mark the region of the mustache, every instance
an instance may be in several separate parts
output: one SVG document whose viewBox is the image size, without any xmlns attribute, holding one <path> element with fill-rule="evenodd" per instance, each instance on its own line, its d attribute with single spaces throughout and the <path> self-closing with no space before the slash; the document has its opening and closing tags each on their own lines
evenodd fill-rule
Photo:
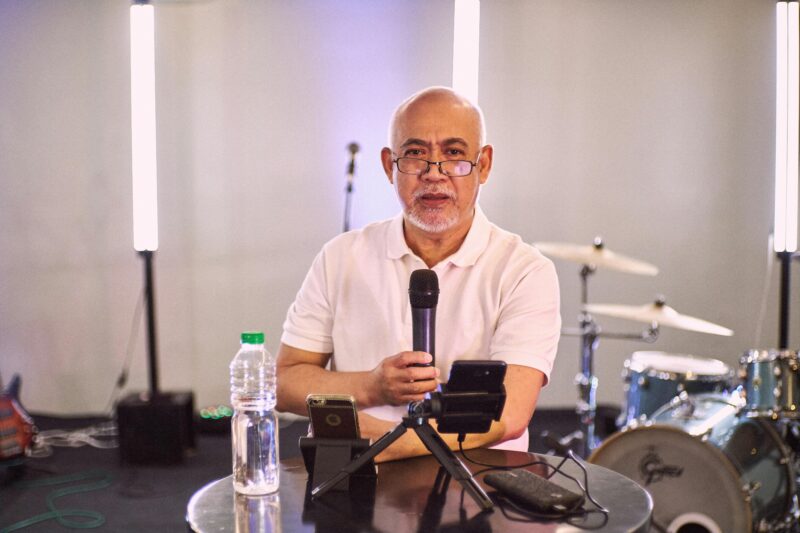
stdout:
<svg viewBox="0 0 800 533">
<path fill-rule="evenodd" d="M 423 196 L 428 195 L 440 195 L 447 196 L 451 200 L 455 200 L 456 196 L 454 192 L 443 187 L 428 187 L 414 192 L 413 197 L 414 200 L 420 200 Z"/>
</svg>

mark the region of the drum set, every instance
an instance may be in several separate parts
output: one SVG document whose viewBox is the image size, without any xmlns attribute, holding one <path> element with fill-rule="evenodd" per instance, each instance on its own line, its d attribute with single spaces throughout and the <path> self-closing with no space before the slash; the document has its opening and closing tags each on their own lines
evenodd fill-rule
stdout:
<svg viewBox="0 0 800 533">
<path fill-rule="evenodd" d="M 715 359 L 653 351 L 636 351 L 624 362 L 623 383 L 625 391 L 624 406 L 617 422 L 620 430 L 600 444 L 594 433 L 596 378 L 592 371 L 593 357 L 600 337 L 627 338 L 655 342 L 660 325 L 719 335 L 732 335 L 732 330 L 676 312 L 661 299 L 652 304 L 637 306 L 587 304 L 587 277 L 599 267 L 653 276 L 658 270 L 652 265 L 608 251 L 599 238 L 590 246 L 555 243 L 535 243 L 545 255 L 581 263 L 582 307 L 578 330 L 564 332 L 581 336 L 581 371 L 576 378 L 579 394 L 577 410 L 581 421 L 581 429 L 561 441 L 580 439 L 589 461 L 625 475 L 640 484 L 654 498 L 653 529 L 674 533 L 800 532 L 800 508 L 797 495 L 800 460 L 800 357 L 795 350 L 749 350 L 740 358 L 738 371 Z M 651 324 L 646 331 L 636 335 L 603 333 L 593 318 L 595 314 L 629 319 Z"/>
</svg>

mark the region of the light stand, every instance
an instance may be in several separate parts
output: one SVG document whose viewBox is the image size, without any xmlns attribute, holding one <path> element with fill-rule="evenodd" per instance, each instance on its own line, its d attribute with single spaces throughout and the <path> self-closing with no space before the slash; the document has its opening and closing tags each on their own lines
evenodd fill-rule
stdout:
<svg viewBox="0 0 800 533">
<path fill-rule="evenodd" d="M 145 311 L 147 319 L 147 344 L 148 356 L 149 390 L 150 396 L 154 397 L 159 393 L 158 374 L 157 352 L 156 329 L 153 266 L 152 264 L 154 251 L 148 250 L 143 250 L 138 253 L 142 257 L 144 266 L 144 283 Z"/>
<path fill-rule="evenodd" d="M 144 393 L 132 393 L 120 400 L 116 406 L 120 455 L 123 463 L 150 464 L 154 463 L 169 464 L 182 462 L 186 451 L 195 447 L 193 419 L 194 413 L 194 398 L 191 392 L 162 393 L 159 389 L 158 372 L 153 267 L 153 256 L 158 247 L 156 134 L 155 81 L 155 40 L 154 7 L 146 0 L 134 0 L 130 9 L 131 65 L 131 135 L 133 211 L 133 235 L 134 247 L 143 259 L 144 273 L 144 292 L 146 301 L 149 390 Z"/>
</svg>

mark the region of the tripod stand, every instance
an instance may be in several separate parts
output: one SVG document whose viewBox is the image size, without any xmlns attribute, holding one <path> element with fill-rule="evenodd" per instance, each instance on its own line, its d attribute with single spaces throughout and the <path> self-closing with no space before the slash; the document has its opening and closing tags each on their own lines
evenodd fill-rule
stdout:
<svg viewBox="0 0 800 533">
<path fill-rule="evenodd" d="M 429 419 L 432 415 L 429 401 L 412 402 L 409 406 L 409 415 L 403 418 L 400 424 L 393 430 L 380 438 L 364 453 L 345 466 L 331 479 L 314 488 L 311 492 L 312 498 L 317 498 L 323 495 L 344 479 L 358 470 L 399 438 L 409 429 L 413 429 L 419 438 L 448 474 L 462 485 L 465 490 L 475 501 L 482 511 L 493 510 L 493 504 L 490 498 L 475 480 L 470 472 L 449 448 L 440 436 L 429 424 Z"/>
</svg>

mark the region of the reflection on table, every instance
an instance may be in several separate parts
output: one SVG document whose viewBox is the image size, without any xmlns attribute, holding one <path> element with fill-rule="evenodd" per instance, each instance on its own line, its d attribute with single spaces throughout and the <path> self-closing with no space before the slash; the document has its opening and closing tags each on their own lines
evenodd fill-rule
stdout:
<svg viewBox="0 0 800 533">
<path fill-rule="evenodd" d="M 540 520 L 534 523 L 515 521 L 520 516 L 496 506 L 493 512 L 481 512 L 475 502 L 465 494 L 459 484 L 440 475 L 439 465 L 432 456 L 380 464 L 377 479 L 352 480 L 350 492 L 331 492 L 316 500 L 310 498 L 306 472 L 299 457 L 281 462 L 281 487 L 279 493 L 261 497 L 247 497 L 234 494 L 230 476 L 208 484 L 193 495 L 187 508 L 187 522 L 191 530 L 205 533 L 234 531 L 238 533 L 363 531 L 368 532 L 413 531 L 524 532 L 627 531 L 647 531 L 653 502 L 643 489 L 623 476 L 596 465 L 587 464 L 590 494 L 609 511 L 608 515 L 596 512 L 565 521 Z M 511 466 L 538 459 L 555 466 L 561 458 L 508 451 L 478 449 L 468 454 L 481 462 Z M 573 491 L 579 491 L 572 481 L 557 474 L 551 480 Z M 582 472 L 571 460 L 562 467 L 566 473 L 582 479 Z M 545 466 L 527 468 L 541 475 L 545 474 Z M 491 495 L 492 489 L 483 484 L 481 474 L 475 478 Z M 583 508 L 593 509 L 588 501 Z M 478 470 L 465 461 L 472 471 Z"/>
</svg>

